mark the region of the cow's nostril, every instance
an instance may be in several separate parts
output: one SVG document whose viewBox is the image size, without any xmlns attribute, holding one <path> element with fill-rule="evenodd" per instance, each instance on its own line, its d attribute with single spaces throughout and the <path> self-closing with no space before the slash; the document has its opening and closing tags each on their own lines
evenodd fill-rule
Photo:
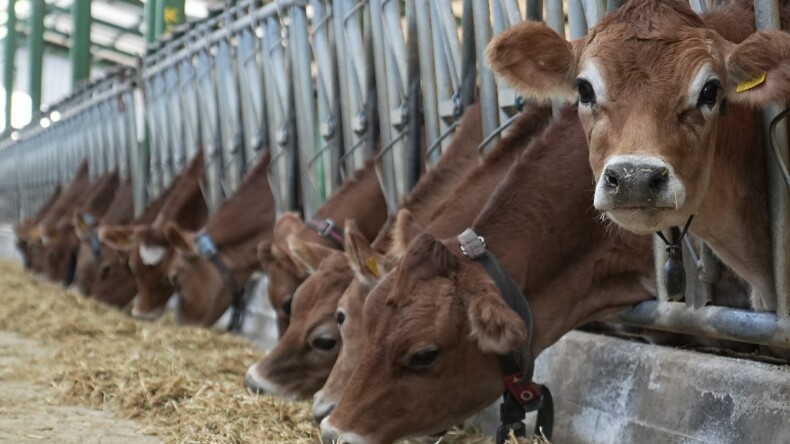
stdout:
<svg viewBox="0 0 790 444">
<path fill-rule="evenodd" d="M 617 174 L 610 170 L 606 170 L 604 174 L 604 178 L 606 185 L 612 188 L 617 188 L 619 185 L 618 179 L 616 175 Z"/>
<path fill-rule="evenodd" d="M 668 179 L 668 170 L 665 168 L 653 172 L 652 176 L 649 181 L 648 185 L 651 189 L 656 190 L 662 187 L 667 183 Z"/>
</svg>

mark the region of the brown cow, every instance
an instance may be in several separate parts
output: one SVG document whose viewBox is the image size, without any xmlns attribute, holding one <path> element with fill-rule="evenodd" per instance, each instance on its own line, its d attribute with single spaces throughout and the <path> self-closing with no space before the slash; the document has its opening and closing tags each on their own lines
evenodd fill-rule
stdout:
<svg viewBox="0 0 790 444">
<path fill-rule="evenodd" d="M 396 268 L 371 291 L 363 310 L 364 331 L 370 342 L 362 351 L 359 362 L 333 413 L 322 421 L 322 432 L 328 440 L 339 435 L 348 443 L 389 443 L 403 436 L 435 433 L 455 425 L 497 399 L 505 389 L 498 356 L 521 348 L 527 338 L 523 320 L 505 304 L 495 285 L 479 263 L 465 257 L 456 238 L 440 241 L 426 232 L 417 236 Z M 533 139 L 472 226 L 510 274 L 531 305 L 534 320 L 532 341 L 534 357 L 572 328 L 651 297 L 641 283 L 654 277 L 650 237 L 626 233 L 606 225 L 592 211 L 592 178 L 586 158 L 587 153 L 584 134 L 573 109 L 568 109 L 539 137 Z"/>
<path fill-rule="evenodd" d="M 311 274 L 297 290 L 300 299 L 304 299 L 292 313 L 301 321 L 290 327 L 270 355 L 250 367 L 244 383 L 253 390 L 270 392 L 283 396 L 309 396 L 319 389 L 326 379 L 337 357 L 339 335 L 334 316 L 338 300 L 347 286 L 351 275 L 349 264 L 343 265 L 339 255 L 329 268 L 322 267 L 322 272 Z M 424 174 L 401 206 L 412 210 L 425 221 L 451 190 L 477 162 L 477 146 L 482 139 L 479 105 L 473 105 L 465 112 L 455 138 L 437 163 Z M 321 258 L 331 255 L 335 250 L 316 244 L 309 243 L 292 236 L 289 240 L 290 257 L 297 268 L 299 264 L 320 263 Z M 389 248 L 394 217 L 390 217 L 380 231 L 374 243 L 382 254 Z M 308 329 L 320 328 L 322 332 L 321 348 L 312 343 L 298 341 L 312 338 Z M 353 234 L 366 244 L 370 244 L 362 231 L 355 227 Z M 305 267 L 303 273 L 308 275 L 309 268 Z M 283 365 L 278 361 L 287 361 L 289 365 Z"/>
<path fill-rule="evenodd" d="M 177 318 L 179 323 L 209 326 L 215 323 L 229 307 L 233 297 L 229 285 L 237 286 L 239 291 L 243 290 L 251 276 L 259 267 L 257 256 L 257 244 L 271 239 L 275 218 L 274 198 L 269 185 L 268 172 L 270 155 L 267 151 L 250 171 L 235 193 L 219 207 L 199 233 L 185 232 L 174 224 L 170 224 L 165 231 L 166 237 L 177 253 L 170 266 L 169 278 L 178 292 L 179 300 Z M 218 252 L 221 263 L 227 270 L 228 276 L 221 275 L 217 267 L 201 254 L 195 240 L 198 234 L 209 238 Z M 225 282 L 228 278 L 233 279 L 232 283 Z"/>
<path fill-rule="evenodd" d="M 76 249 L 78 242 L 71 226 L 71 212 L 83 202 L 92 185 L 89 176 L 87 161 L 83 161 L 72 181 L 51 209 L 39 224 L 40 242 L 44 250 L 43 273 L 50 281 L 61 282 L 66 286 L 70 285 L 72 276 L 67 276 L 75 260 Z"/>
<path fill-rule="evenodd" d="M 48 200 L 41 206 L 33 216 L 21 222 L 14 227 L 17 241 L 17 248 L 22 256 L 24 267 L 29 270 L 36 271 L 41 269 L 39 257 L 40 249 L 34 248 L 31 242 L 31 238 L 38 224 L 58 200 L 62 191 L 62 186 L 57 184 Z"/>
<path fill-rule="evenodd" d="M 338 248 L 335 242 L 328 237 L 319 236 L 315 230 L 307 226 L 296 213 L 286 213 L 279 217 L 275 225 L 273 240 L 260 243 L 258 247 L 259 257 L 263 271 L 268 274 L 270 282 L 268 296 L 277 313 L 279 332 L 281 336 L 287 327 L 290 316 L 292 295 L 296 288 L 310 273 L 318 267 L 321 257 L 315 257 L 309 254 L 302 257 L 309 261 L 296 264 L 289 250 L 287 239 L 292 236 L 308 243 L 333 248 Z M 377 178 L 374 159 L 370 159 L 328 199 L 316 212 L 314 218 L 321 220 L 332 220 L 341 231 L 347 219 L 355 219 L 367 237 L 373 239 L 385 222 L 387 215 L 386 203 Z"/>
<path fill-rule="evenodd" d="M 74 284 L 84 295 L 89 291 L 96 274 L 96 259 L 100 253 L 100 242 L 95 234 L 95 230 L 100 220 L 111 206 L 116 196 L 120 182 L 118 171 L 112 171 L 101 178 L 86 197 L 85 202 L 76 209 L 72 216 L 71 226 L 78 241 L 76 252 L 76 261 L 74 265 Z"/>
<path fill-rule="evenodd" d="M 150 225 L 139 225 L 131 227 L 101 227 L 99 231 L 100 239 L 114 249 L 129 253 L 129 265 L 135 276 L 138 294 L 132 312 L 134 316 L 144 319 L 155 319 L 161 316 L 167 303 L 174 291 L 168 277 L 169 264 L 173 256 L 173 250 L 165 238 L 164 229 L 171 221 L 188 230 L 197 230 L 206 222 L 208 211 L 200 186 L 204 171 L 204 160 L 202 151 L 198 151 L 188 165 L 171 184 L 172 188 L 158 215 Z"/>
<path fill-rule="evenodd" d="M 120 307 L 124 307 L 133 299 L 137 292 L 135 277 L 129 266 L 129 252 L 125 250 L 115 250 L 103 242 L 97 267 L 98 273 L 89 291 L 89 296 L 104 303 Z M 157 216 L 174 187 L 174 182 L 170 187 L 149 203 L 140 215 L 134 219 L 134 203 L 132 189 L 122 188 L 112 205 L 105 215 L 100 226 L 96 229 L 97 235 L 103 226 L 127 226 L 131 227 L 149 225 Z"/>
<path fill-rule="evenodd" d="M 541 132 L 548 125 L 551 114 L 549 109 L 533 106 L 523 112 L 495 148 L 485 159 L 484 163 L 470 171 L 462 183 L 450 194 L 445 196 L 441 204 L 431 206 L 431 212 L 422 215 L 418 212 L 400 211 L 394 231 L 394 242 L 385 258 L 380 258 L 373 271 L 379 272 L 374 274 L 368 266 L 369 258 L 374 255 L 375 245 L 368 245 L 359 237 L 349 236 L 349 260 L 355 272 L 355 279 L 339 301 L 336 315 L 342 339 L 342 347 L 337 361 L 322 390 L 316 393 L 313 406 L 313 414 L 319 421 L 329 414 L 339 400 L 346 383 L 356 367 L 361 350 L 367 345 L 367 338 L 362 329 L 362 307 L 368 293 L 379 280 L 387 265 L 396 261 L 406 250 L 411 239 L 423 230 L 440 237 L 446 237 L 461 231 L 472 223 L 499 183 L 503 180 L 518 154 L 527 148 L 530 140 Z M 410 210 L 420 207 L 406 208 Z"/>
<path fill-rule="evenodd" d="M 541 24 L 515 26 L 496 39 L 487 50 L 490 65 L 523 93 L 537 97 L 570 97 L 579 99 L 579 112 L 590 148 L 589 160 L 596 178 L 595 207 L 622 228 L 638 233 L 648 233 L 690 223 L 690 232 L 707 242 L 718 256 L 752 287 L 752 306 L 758 310 L 776 310 L 771 263 L 771 238 L 760 113 L 754 107 L 790 99 L 790 35 L 780 31 L 754 33 L 754 14 L 751 2 L 739 1 L 713 10 L 701 18 L 683 1 L 633 0 L 605 18 L 584 38 L 570 44 Z M 782 20 L 786 26 L 790 5 L 784 4 Z"/>
</svg>

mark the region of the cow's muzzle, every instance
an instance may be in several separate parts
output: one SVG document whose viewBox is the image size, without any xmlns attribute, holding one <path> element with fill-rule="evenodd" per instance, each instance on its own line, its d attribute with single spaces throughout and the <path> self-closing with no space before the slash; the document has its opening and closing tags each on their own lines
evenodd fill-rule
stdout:
<svg viewBox="0 0 790 444">
<path fill-rule="evenodd" d="M 638 210 L 643 209 L 647 210 L 678 209 L 684 205 L 686 196 L 685 188 L 670 165 L 662 159 L 652 156 L 615 156 L 608 161 L 599 178 L 596 188 L 594 202 L 596 209 L 605 211 L 629 209 Z"/>
</svg>

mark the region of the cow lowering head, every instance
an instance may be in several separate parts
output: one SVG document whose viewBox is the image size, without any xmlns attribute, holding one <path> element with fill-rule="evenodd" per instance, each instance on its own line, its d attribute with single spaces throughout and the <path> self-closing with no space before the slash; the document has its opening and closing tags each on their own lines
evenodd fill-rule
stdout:
<svg viewBox="0 0 790 444">
<path fill-rule="evenodd" d="M 345 230 L 346 242 L 346 256 L 349 264 L 354 273 L 354 277 L 338 301 L 334 316 L 340 333 L 341 345 L 337 359 L 324 385 L 314 396 L 313 411 L 315 419 L 319 422 L 331 413 L 352 373 L 356 368 L 361 351 L 367 344 L 366 334 L 362 328 L 362 308 L 369 292 L 392 266 L 390 259 L 375 252 L 371 245 L 359 231 L 355 224 L 350 221 Z"/>
<path fill-rule="evenodd" d="M 116 250 L 103 242 L 97 265 L 96 276 L 92 283 L 88 293 L 90 297 L 104 303 L 118 307 L 123 307 L 133 300 L 137 292 L 135 277 L 130 268 L 128 255 L 131 250 Z"/>
<path fill-rule="evenodd" d="M 754 16 L 735 5 L 715 13 L 715 32 L 682 0 L 632 0 L 607 16 L 582 39 L 569 43 L 542 24 L 524 24 L 513 27 L 495 38 L 487 49 L 487 59 L 493 70 L 525 95 L 539 99 L 562 98 L 578 101 L 578 110 L 589 145 L 589 158 L 596 182 L 594 205 L 615 223 L 633 232 L 648 233 L 683 224 L 704 205 L 707 191 L 714 185 L 711 174 L 714 157 L 722 155 L 716 141 L 720 115 L 727 113 L 726 102 L 761 106 L 773 101 L 784 101 L 790 93 L 790 38 L 783 32 L 761 32 L 746 38 L 753 30 Z M 752 125 L 754 116 L 738 119 L 730 118 L 726 125 Z"/>
<path fill-rule="evenodd" d="M 355 431 L 341 435 L 345 443 L 389 443 L 402 436 L 406 429 L 409 435 L 428 435 L 452 427 L 501 395 L 502 384 L 496 355 L 517 348 L 526 336 L 524 325 L 515 313 L 506 306 L 490 280 L 474 278 L 464 269 L 471 266 L 430 234 L 421 234 L 412 243 L 398 266 L 371 291 L 364 305 L 364 331 L 369 341 L 359 359 L 358 365 L 351 378 L 357 380 L 386 382 L 372 387 L 367 384 L 350 384 L 343 392 L 337 409 L 322 421 L 322 431 L 329 437 L 334 436 L 336 428 Z M 393 406 L 404 408 L 419 399 L 431 399 L 430 413 L 412 414 L 392 410 Z"/>
<path fill-rule="evenodd" d="M 70 220 L 63 218 L 55 224 L 41 227 L 42 243 L 45 249 L 46 253 L 44 264 L 44 272 L 48 279 L 54 282 L 59 282 L 66 286 L 70 286 L 73 281 L 77 258 L 79 243 Z"/>
<path fill-rule="evenodd" d="M 168 272 L 173 255 L 173 251 L 168 242 L 155 230 L 149 226 L 108 226 L 99 228 L 99 236 L 102 242 L 118 252 L 128 257 L 128 264 L 135 277 L 136 285 L 138 292 L 132 312 L 134 316 L 142 319 L 151 320 L 159 318 L 162 314 L 174 290 L 169 280 Z"/>
<path fill-rule="evenodd" d="M 352 279 L 352 273 L 345 255 L 341 252 L 301 241 L 291 236 L 289 240 L 295 257 L 306 263 L 312 261 L 311 257 L 321 256 L 326 249 L 330 253 L 321 259 L 312 273 L 295 291 L 291 305 L 290 324 L 274 349 L 261 361 L 250 367 L 245 378 L 245 385 L 253 390 L 285 397 L 308 397 L 313 395 L 324 383 L 337 357 L 340 339 L 335 316 L 337 302 Z"/>
<path fill-rule="evenodd" d="M 249 278 L 259 266 L 256 256 L 256 246 L 261 238 L 271 237 L 268 233 L 262 232 L 238 244 L 227 246 L 217 246 L 219 253 L 219 259 L 229 276 L 222 276 L 217 267 L 199 253 L 196 241 L 197 233 L 182 230 L 174 224 L 169 224 L 165 231 L 166 238 L 175 251 L 175 255 L 170 265 L 169 280 L 178 293 L 179 300 L 177 312 L 177 321 L 182 324 L 211 326 L 221 317 L 231 304 L 233 295 L 226 279 L 233 279 L 240 290 L 244 289 Z"/>
</svg>

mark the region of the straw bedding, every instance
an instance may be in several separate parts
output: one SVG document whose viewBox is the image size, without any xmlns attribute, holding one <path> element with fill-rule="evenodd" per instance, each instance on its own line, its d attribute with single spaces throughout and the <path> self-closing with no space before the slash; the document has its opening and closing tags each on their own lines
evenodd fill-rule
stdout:
<svg viewBox="0 0 790 444">
<path fill-rule="evenodd" d="M 175 326 L 170 316 L 153 323 L 139 321 L 118 310 L 104 306 L 52 284 L 39 282 L 14 263 L 0 261 L 0 330 L 14 331 L 37 340 L 55 352 L 50 356 L 38 356 L 27 368 L 18 370 L 21 377 L 56 387 L 63 403 L 110 410 L 117 416 L 136 420 L 143 425 L 142 433 L 159 436 L 165 443 L 320 443 L 318 430 L 312 418 L 309 402 L 287 402 L 268 396 L 251 394 L 244 389 L 242 380 L 248 366 L 264 355 L 245 339 L 213 330 Z M 452 431 L 440 441 L 446 443 L 488 443 L 492 441 L 471 431 Z M 534 439 L 531 444 L 546 442 Z"/>
</svg>

